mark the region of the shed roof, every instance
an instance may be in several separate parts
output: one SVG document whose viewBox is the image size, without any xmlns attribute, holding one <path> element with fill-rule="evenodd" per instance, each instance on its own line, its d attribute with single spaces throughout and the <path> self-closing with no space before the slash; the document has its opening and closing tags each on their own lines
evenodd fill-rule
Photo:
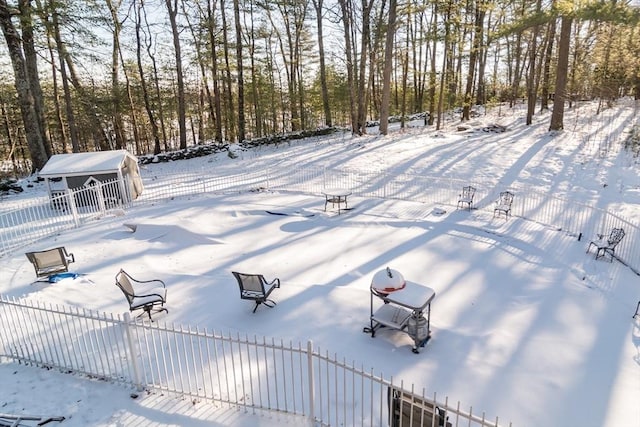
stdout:
<svg viewBox="0 0 640 427">
<path fill-rule="evenodd" d="M 121 169 L 128 157 L 137 163 L 137 158 L 125 150 L 115 150 L 111 151 L 91 152 L 82 153 L 58 154 L 51 157 L 39 173 L 40 177 L 82 176 L 81 175 L 105 173 L 114 173 Z"/>
</svg>

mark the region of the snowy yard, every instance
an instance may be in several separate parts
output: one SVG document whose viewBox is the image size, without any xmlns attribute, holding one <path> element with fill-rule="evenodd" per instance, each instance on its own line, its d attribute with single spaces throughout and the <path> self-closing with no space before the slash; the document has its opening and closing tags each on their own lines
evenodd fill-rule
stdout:
<svg viewBox="0 0 640 427">
<path fill-rule="evenodd" d="M 113 280 L 120 267 L 140 279 L 160 278 L 167 283 L 169 314 L 158 314 L 157 321 L 239 334 L 312 344 L 351 363 L 448 397 L 514 426 L 569 426 L 640 425 L 640 323 L 631 319 L 640 295 L 639 276 L 619 262 L 609 262 L 585 253 L 590 235 L 579 241 L 577 235 L 521 218 L 494 218 L 489 211 L 445 209 L 445 214 L 426 204 L 388 199 L 349 197 L 350 210 L 340 214 L 324 207 L 323 195 L 263 191 L 237 194 L 213 194 L 170 200 L 129 210 L 124 216 L 96 222 L 39 242 L 0 260 L 0 293 L 7 296 L 121 314 L 129 308 Z M 414 128 L 385 138 L 336 137 L 241 153 L 237 160 L 221 157 L 149 166 L 142 178 L 159 177 L 175 168 L 214 168 L 222 174 L 249 165 L 253 168 L 275 164 L 280 168 L 302 163 L 316 166 L 377 167 L 385 171 L 421 173 L 496 184 L 497 189 L 524 185 L 637 218 L 640 199 L 638 166 L 615 146 L 602 156 L 597 142 L 605 131 L 631 125 L 633 107 L 619 108 L 615 122 L 598 127 L 587 111 L 576 112 L 576 130 L 554 135 L 545 132 L 546 121 L 529 128 L 511 117 L 505 134 L 444 132 L 437 134 Z M 123 388 L 34 368 L 0 364 L 0 379 L 12 386 L 0 389 L 0 412 L 54 413 L 69 418 L 60 425 L 274 425 L 297 422 L 274 416 L 238 416 L 238 412 L 203 403 L 192 407 L 179 400 L 150 395 L 131 400 Z M 388 266 L 401 272 L 407 280 L 428 285 L 436 291 L 431 317 L 432 338 L 419 355 L 410 352 L 412 341 L 406 334 L 382 330 L 374 338 L 362 332 L 370 316 L 369 288 L 373 274 Z M 71 271 L 87 274 L 73 281 L 32 284 L 35 275 L 23 252 L 63 245 L 76 256 Z M 253 303 L 241 300 L 232 270 L 280 278 L 283 286 L 272 294 L 276 308 L 260 307 L 252 314 Z M 58 383 L 69 384 L 70 390 L 61 394 Z M 124 223 L 140 225 L 134 234 Z"/>
</svg>

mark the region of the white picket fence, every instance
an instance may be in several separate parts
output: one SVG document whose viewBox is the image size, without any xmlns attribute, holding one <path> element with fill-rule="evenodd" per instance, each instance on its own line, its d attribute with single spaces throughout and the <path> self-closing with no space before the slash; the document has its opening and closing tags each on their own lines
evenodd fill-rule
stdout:
<svg viewBox="0 0 640 427">
<path fill-rule="evenodd" d="M 616 249 L 616 256 L 635 271 L 640 273 L 640 245 L 635 244 L 640 236 L 640 227 L 638 223 L 615 213 L 522 186 L 505 188 L 493 182 L 469 182 L 451 178 L 406 174 L 392 175 L 386 172 L 305 167 L 297 169 L 272 169 L 246 170 L 240 174 L 220 176 L 199 171 L 143 178 L 145 189 L 142 195 L 134 202 L 122 203 L 117 196 L 120 187 L 113 181 L 98 186 L 69 191 L 52 199 L 42 198 L 20 207 L 0 214 L 0 257 L 45 237 L 80 226 L 89 221 L 109 218 L 108 213 L 114 209 L 128 209 L 153 202 L 181 197 L 192 197 L 207 193 L 227 193 L 268 190 L 319 195 L 324 188 L 339 187 L 351 190 L 354 197 L 392 199 L 419 202 L 432 206 L 455 207 L 462 187 L 470 184 L 477 188 L 474 207 L 492 215 L 494 203 L 500 191 L 509 190 L 515 193 L 512 211 L 513 216 L 535 221 L 586 239 L 593 239 L 597 234 L 608 235 L 613 227 L 622 227 L 627 234 Z"/>
<path fill-rule="evenodd" d="M 75 308 L 61 307 L 0 296 L 0 339 L 0 357 L 18 363 L 75 372 L 137 388 L 177 393 L 195 400 L 221 403 L 244 408 L 248 411 L 275 411 L 305 417 L 310 425 L 329 426 L 437 426 L 446 420 L 452 426 L 499 426 L 499 418 L 488 420 L 484 414 L 477 415 L 469 408 L 463 408 L 460 402 L 451 405 L 448 398 L 441 399 L 436 395 L 379 376 L 313 347 L 310 341 L 304 345 L 284 342 L 266 338 L 230 336 L 189 326 L 163 325 L 130 318 L 128 314 L 118 316 Z M 404 418 L 399 416 L 400 411 L 406 414 Z"/>
<path fill-rule="evenodd" d="M 489 420 L 445 399 L 374 374 L 314 348 L 310 342 L 305 345 L 279 342 L 273 339 L 227 336 L 193 327 L 150 325 L 122 317 L 72 308 L 50 307 L 31 302 L 9 300 L 0 295 L 0 322 L 7 327 L 0 328 L 1 356 L 17 362 L 68 370 L 129 385 L 178 393 L 190 397 L 241 406 L 253 411 L 279 411 L 306 417 L 313 425 L 412 425 L 418 416 L 420 425 L 439 425 L 439 409 L 452 425 L 485 426 L 500 424 L 497 418 Z M 198 196 L 204 193 L 230 193 L 263 190 L 317 194 L 327 187 L 349 188 L 355 197 L 405 200 L 445 207 L 455 207 L 462 185 L 476 186 L 475 208 L 490 215 L 499 192 L 507 189 L 515 193 L 513 216 L 538 222 L 586 239 L 598 234 L 607 234 L 614 227 L 623 227 L 627 234 L 616 250 L 617 257 L 636 271 L 640 271 L 640 250 L 635 243 L 640 231 L 636 223 L 613 213 L 525 187 L 500 188 L 497 184 L 407 174 L 393 175 L 376 171 L 354 171 L 306 167 L 296 170 L 257 170 L 235 175 L 219 176 L 198 171 L 144 179 L 145 189 L 141 197 L 130 203 L 118 202 L 116 184 L 110 183 L 33 201 L 0 214 L 0 257 L 48 236 L 94 221 L 119 217 L 108 214 L 114 209 L 129 209 L 167 199 Z M 406 413 L 407 401 L 410 408 L 429 407 L 429 411 L 408 410 L 409 418 L 395 417 L 396 412 Z"/>
<path fill-rule="evenodd" d="M 90 221 L 103 218 L 110 210 L 128 208 L 132 207 L 129 196 L 120 197 L 121 186 L 114 180 L 88 187 L 56 193 L 51 197 L 42 197 L 27 201 L 19 206 L 3 210 L 0 214 L 0 257 L 34 242 L 70 229 L 77 228 Z"/>
</svg>

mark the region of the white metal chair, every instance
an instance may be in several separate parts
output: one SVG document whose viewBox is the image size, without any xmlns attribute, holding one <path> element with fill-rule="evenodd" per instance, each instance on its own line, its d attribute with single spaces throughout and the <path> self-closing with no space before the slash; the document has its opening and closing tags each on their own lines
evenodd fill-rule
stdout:
<svg viewBox="0 0 640 427">
<path fill-rule="evenodd" d="M 163 311 L 168 313 L 168 310 L 163 306 L 166 302 L 166 286 L 164 282 L 158 279 L 142 281 L 134 279 L 122 269 L 121 269 L 115 278 L 116 285 L 122 290 L 129 304 L 130 311 L 143 310 L 137 317 L 147 314 L 152 322 L 151 312 L 159 312 Z"/>
<path fill-rule="evenodd" d="M 586 252 L 588 253 L 592 245 L 596 247 L 595 260 L 608 254 L 611 262 L 615 256 L 615 248 L 620 242 L 625 235 L 624 229 L 620 228 L 613 228 L 608 238 L 604 239 L 604 235 L 598 235 L 598 239 L 591 241 L 589 244 Z"/>
<path fill-rule="evenodd" d="M 269 296 L 273 290 L 280 287 L 280 279 L 276 278 L 269 283 L 262 274 L 248 274 L 236 272 L 232 272 L 238 283 L 240 290 L 240 298 L 255 301 L 254 313 L 260 304 L 264 304 L 266 306 L 271 308 L 275 306 L 276 302 L 270 299 Z"/>
<path fill-rule="evenodd" d="M 473 204 L 473 200 L 476 190 L 476 188 L 472 186 L 466 186 L 462 188 L 462 192 L 459 196 L 457 207 L 458 208 L 467 204 L 469 210 L 471 210 Z"/>
<path fill-rule="evenodd" d="M 494 208 L 494 217 L 498 214 L 498 218 L 503 212 L 505 214 L 505 218 L 511 217 L 511 207 L 514 198 L 514 194 L 508 191 L 501 192 Z"/>
</svg>

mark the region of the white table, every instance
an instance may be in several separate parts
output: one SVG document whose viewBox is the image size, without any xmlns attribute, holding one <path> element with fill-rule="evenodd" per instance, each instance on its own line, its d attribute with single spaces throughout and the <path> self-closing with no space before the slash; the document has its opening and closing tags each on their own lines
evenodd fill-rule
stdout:
<svg viewBox="0 0 640 427">
<path fill-rule="evenodd" d="M 347 197 L 353 193 L 349 190 L 341 188 L 328 188 L 322 191 L 325 196 L 325 200 L 324 211 L 326 211 L 327 205 L 328 203 L 332 203 L 333 208 L 337 203 L 338 207 L 338 214 L 340 214 L 340 207 L 343 202 L 344 204 L 344 209 L 348 209 L 347 201 Z"/>
<path fill-rule="evenodd" d="M 431 337 L 430 328 L 430 319 L 431 303 L 435 296 L 435 292 L 432 288 L 412 282 L 406 281 L 405 288 L 388 293 L 382 292 L 374 287 L 370 287 L 371 301 L 370 326 L 364 328 L 363 332 L 370 333 L 373 338 L 377 330 L 384 327 L 405 332 L 414 340 L 413 352 L 418 353 L 420 347 L 424 346 Z M 415 331 L 410 331 L 408 325 L 418 319 L 426 319 L 426 337 L 412 336 Z M 384 303 L 374 311 L 374 298 Z"/>
</svg>

